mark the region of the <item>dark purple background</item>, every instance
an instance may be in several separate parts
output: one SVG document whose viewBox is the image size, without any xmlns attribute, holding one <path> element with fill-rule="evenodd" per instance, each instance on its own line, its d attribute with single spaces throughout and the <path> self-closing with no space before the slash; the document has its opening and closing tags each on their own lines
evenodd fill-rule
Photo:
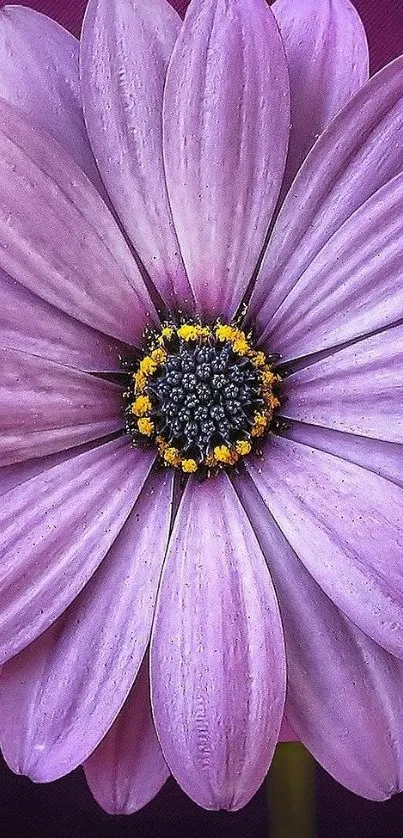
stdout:
<svg viewBox="0 0 403 838">
<path fill-rule="evenodd" d="M 240 812 L 233 814 L 204 812 L 190 802 L 173 781 L 169 781 L 154 801 L 139 813 L 130 817 L 111 817 L 102 812 L 91 797 L 80 770 L 57 782 L 37 787 L 27 779 L 14 776 L 0 761 L 0 834 L 6 838 L 127 838 L 202 838 L 267 838 L 268 834 L 266 793 L 263 787 L 248 806 Z M 316 803 L 318 838 L 396 838 L 403 834 L 403 794 L 384 804 L 375 804 L 359 799 L 341 787 L 317 766 L 316 777 Z M 403 51 L 403 0 L 355 0 L 355 4 L 365 24 L 369 41 L 372 73 Z M 48 14 L 78 36 L 86 0 L 25 0 L 24 4 Z M 187 0 L 171 0 L 180 12 L 186 8 Z M 286 838 L 299 838 L 291 835 Z"/>
</svg>

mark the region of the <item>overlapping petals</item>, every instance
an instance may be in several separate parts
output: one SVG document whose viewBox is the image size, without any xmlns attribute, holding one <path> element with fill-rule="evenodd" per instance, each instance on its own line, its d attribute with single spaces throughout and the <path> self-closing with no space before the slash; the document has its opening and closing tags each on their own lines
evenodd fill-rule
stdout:
<svg viewBox="0 0 403 838">
<path fill-rule="evenodd" d="M 264 0 L 192 0 L 184 24 L 166 0 L 89 0 L 80 51 L 80 80 L 77 42 L 57 26 L 31 10 L 8 7 L 0 12 L 0 57 L 9 56 L 0 84 L 0 515 L 3 551 L 0 577 L 0 742 L 8 765 L 40 782 L 56 779 L 82 762 L 94 796 L 109 813 L 131 813 L 149 802 L 171 772 L 192 799 L 207 808 L 239 809 L 251 798 L 267 774 L 284 715 L 318 760 L 351 790 L 378 801 L 402 789 L 403 532 L 402 425 L 403 295 L 401 290 L 403 177 L 403 59 L 398 59 L 366 84 L 369 58 L 363 28 L 349 0 L 276 0 L 272 12 Z M 239 473 L 183 483 L 156 466 L 153 449 L 133 448 L 124 433 L 120 358 L 142 348 L 144 330 L 175 310 L 227 322 L 250 300 L 245 325 L 253 324 L 264 351 L 280 354 L 282 436 L 271 433 Z"/>
<path fill-rule="evenodd" d="M 104 481 L 109 470 L 109 485 L 102 486 L 95 476 L 84 472 L 81 479 L 87 491 L 87 498 L 71 482 L 68 489 L 76 492 L 70 506 L 80 528 L 85 530 L 75 557 L 73 543 L 78 537 L 73 531 L 69 544 L 65 535 L 69 522 L 66 515 L 58 530 L 61 554 L 58 565 L 50 566 L 45 554 L 52 546 L 42 533 L 41 548 L 35 553 L 39 568 L 37 590 L 31 590 L 31 616 L 37 611 L 46 572 L 48 577 L 40 627 L 34 619 L 29 627 L 29 637 L 33 637 L 56 610 L 60 612 L 83 586 L 83 573 L 88 578 L 103 558 L 102 564 L 79 596 L 56 622 L 32 645 L 15 657 L 3 668 L 0 697 L 1 715 L 0 738 L 5 756 L 14 769 L 40 781 L 54 779 L 70 771 L 89 756 L 112 725 L 130 690 L 140 667 L 148 643 L 158 582 L 169 531 L 172 478 L 165 474 L 152 476 L 141 492 L 153 459 L 130 449 L 126 443 L 116 442 L 97 450 L 98 466 L 103 463 Z M 89 495 L 88 481 L 91 476 L 100 500 L 108 492 L 111 501 L 96 509 Z M 8 598 L 16 610 L 17 569 L 13 567 L 14 587 L 9 585 Z M 74 469 L 84 468 L 83 456 L 74 459 Z M 128 483 L 119 482 L 119 470 L 126 469 Z M 103 520 L 102 527 L 95 527 L 95 515 Z M 79 518 L 77 510 L 81 505 L 87 511 Z M 122 510 L 116 515 L 116 506 L 119 500 Z M 43 479 L 52 480 L 52 469 Z M 30 560 L 34 561 L 35 551 L 31 552 Z M 38 507 L 34 514 L 40 516 Z"/>
</svg>

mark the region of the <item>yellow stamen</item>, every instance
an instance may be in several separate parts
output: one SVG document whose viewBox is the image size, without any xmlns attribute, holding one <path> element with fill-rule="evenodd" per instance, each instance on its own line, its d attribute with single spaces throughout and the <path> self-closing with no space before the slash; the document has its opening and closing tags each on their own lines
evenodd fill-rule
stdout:
<svg viewBox="0 0 403 838">
<path fill-rule="evenodd" d="M 142 373 L 146 375 L 151 375 L 157 370 L 157 364 L 150 356 L 146 356 L 141 360 L 139 368 Z"/>
<path fill-rule="evenodd" d="M 152 407 L 151 402 L 148 396 L 140 395 L 135 401 L 131 406 L 131 410 L 133 414 L 140 417 L 146 415 L 151 408 Z"/>
<path fill-rule="evenodd" d="M 232 342 L 239 337 L 239 330 L 234 327 L 227 325 L 222 324 L 218 324 L 215 328 L 215 336 L 218 340 L 222 342 L 227 341 Z"/>
<path fill-rule="evenodd" d="M 154 430 L 154 424 L 149 418 L 145 417 L 138 419 L 137 423 L 138 429 L 141 434 L 147 436 L 151 436 Z"/>
<path fill-rule="evenodd" d="M 257 413 L 254 418 L 254 423 L 250 434 L 254 437 L 260 437 L 264 433 L 266 426 L 267 428 L 268 421 L 267 417 L 263 414 Z"/>
<path fill-rule="evenodd" d="M 183 459 L 181 465 L 183 472 L 188 473 L 192 473 L 197 472 L 198 468 L 197 462 L 193 459 Z"/>
<path fill-rule="evenodd" d="M 235 463 L 238 459 L 238 455 L 236 451 L 232 449 L 225 445 L 220 446 L 216 446 L 214 449 L 214 456 L 217 461 L 224 464 L 231 465 Z"/>
<path fill-rule="evenodd" d="M 194 341 L 200 338 L 204 338 L 210 336 L 210 329 L 207 327 L 203 327 L 197 324 L 184 324 L 178 328 L 177 333 L 178 337 L 185 341 Z"/>
<path fill-rule="evenodd" d="M 248 342 L 244 336 L 239 336 L 233 343 L 233 351 L 240 355 L 248 355 L 250 351 L 250 347 Z"/>
<path fill-rule="evenodd" d="M 133 376 L 134 381 L 135 385 L 135 389 L 136 393 L 140 393 L 144 391 L 146 384 L 146 377 L 143 373 L 138 371 Z"/>
<path fill-rule="evenodd" d="M 265 356 L 263 352 L 256 352 L 252 358 L 251 361 L 254 366 L 259 367 L 264 366 L 266 362 L 266 360 Z"/>
<path fill-rule="evenodd" d="M 277 376 L 267 367 L 262 371 L 261 378 L 263 385 L 268 386 L 270 386 L 277 381 Z"/>
<path fill-rule="evenodd" d="M 236 443 L 235 448 L 238 454 L 242 456 L 244 456 L 250 453 L 251 449 L 251 445 L 248 441 L 244 440 L 238 440 Z"/>
<path fill-rule="evenodd" d="M 180 457 L 178 449 L 172 446 L 173 447 L 167 447 L 163 452 L 163 458 L 166 463 L 173 466 L 180 466 Z"/>
<path fill-rule="evenodd" d="M 162 348 L 159 347 L 154 349 L 151 353 L 151 358 L 155 363 L 159 365 L 164 363 L 167 357 L 167 352 Z"/>
</svg>

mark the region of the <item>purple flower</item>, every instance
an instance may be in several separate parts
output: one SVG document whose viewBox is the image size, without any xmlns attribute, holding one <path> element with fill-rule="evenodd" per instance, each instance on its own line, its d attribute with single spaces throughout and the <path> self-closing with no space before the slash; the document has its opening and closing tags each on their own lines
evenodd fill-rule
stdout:
<svg viewBox="0 0 403 838">
<path fill-rule="evenodd" d="M 0 465 L 2 549 L 0 596 L 0 742 L 9 767 L 38 781 L 55 780 L 82 762 L 94 796 L 108 812 L 133 812 L 153 797 L 171 772 L 194 801 L 207 808 L 239 809 L 250 799 L 267 773 L 284 716 L 322 765 L 350 789 L 371 799 L 384 799 L 402 787 L 403 704 L 402 441 L 403 60 L 397 60 L 368 82 L 367 44 L 360 20 L 348 0 L 276 0 L 272 12 L 263 0 L 192 0 L 184 24 L 166 0 L 90 0 L 82 34 L 79 81 L 77 42 L 56 24 L 31 10 L 9 6 L 0 12 L 0 317 Z"/>
</svg>

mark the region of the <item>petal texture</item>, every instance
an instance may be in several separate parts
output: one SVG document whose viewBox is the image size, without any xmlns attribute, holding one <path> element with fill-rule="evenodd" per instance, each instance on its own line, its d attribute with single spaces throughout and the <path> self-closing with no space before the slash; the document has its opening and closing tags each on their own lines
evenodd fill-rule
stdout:
<svg viewBox="0 0 403 838">
<path fill-rule="evenodd" d="M 284 434 L 287 438 L 335 455 L 376 473 L 403 488 L 403 472 L 402 467 L 403 449 L 402 445 L 343 432 L 299 422 L 292 421 L 287 424 Z"/>
<path fill-rule="evenodd" d="M 88 176 L 97 188 L 102 188 L 99 176 L 85 130 L 79 85 L 78 60 L 78 43 L 74 37 L 51 19 L 29 8 L 14 6 L 7 6 L 0 10 L 0 64 L 2 68 L 0 79 L 0 96 L 23 110 L 35 126 L 46 131 L 64 147 Z"/>
<path fill-rule="evenodd" d="M 149 687 L 148 666 L 144 662 L 131 692 L 115 723 L 99 746 L 86 762 L 84 766 L 86 778 L 92 793 L 99 804 L 110 814 L 131 814 L 144 806 L 157 794 L 169 775 L 169 771 L 162 754 L 152 719 Z"/>
<path fill-rule="evenodd" d="M 110 728 L 127 697 L 140 667 L 148 643 L 158 582 L 169 534 L 172 475 L 160 474 L 151 477 L 100 567 L 79 596 L 57 622 L 33 644 L 4 666 L 0 683 L 0 704 L 3 721 L 0 725 L 0 738 L 4 754 L 13 770 L 27 774 L 37 781 L 49 781 L 66 774 L 89 756 Z M 145 459 L 138 477 L 144 478 Z M 19 732 L 16 736 L 8 734 L 14 729 Z M 137 496 L 130 493 L 132 505 Z"/>
<path fill-rule="evenodd" d="M 81 76 L 83 100 L 88 133 L 102 177 L 115 208 L 143 263 L 169 308 L 184 307 L 189 310 L 192 296 L 180 252 L 167 195 L 162 148 L 162 102 L 167 66 L 180 26 L 180 18 L 166 0 L 90 0 L 85 17 L 81 46 Z"/>
<path fill-rule="evenodd" d="M 72 447 L 122 429 L 124 421 L 123 389 L 118 385 L 26 353 L 7 349 L 0 349 L 0 465 L 6 465 Z"/>
<path fill-rule="evenodd" d="M 102 199 L 70 156 L 50 137 L 32 126 L 18 110 L 4 101 L 0 101 L 0 239 L 0 267 L 12 277 L 50 303 L 92 327 L 129 343 L 139 343 L 145 326 L 155 314 L 153 307 L 134 260 L 120 232 Z"/>
<path fill-rule="evenodd" d="M 140 492 L 154 459 L 152 455 L 132 449 L 126 439 L 118 439 L 53 467 L 3 495 L 0 516 L 2 536 L 2 553 L 0 579 L 0 662 L 10 658 L 36 638 L 60 615 L 84 587 L 118 536 Z"/>
<path fill-rule="evenodd" d="M 301 739 L 324 768 L 341 783 L 358 795 L 380 801 L 401 790 L 403 782 L 403 734 L 401 722 L 403 707 L 403 664 L 380 648 L 357 628 L 332 603 L 303 566 L 247 480 L 239 479 L 237 488 L 267 561 L 278 595 L 286 643 L 287 663 L 287 716 Z"/>
<path fill-rule="evenodd" d="M 18 350 L 49 359 L 64 365 L 94 371 L 116 371 L 121 369 L 119 361 L 119 350 L 124 356 L 124 349 L 117 342 L 81 323 L 48 303 L 0 270 L 0 347 Z"/>
<path fill-rule="evenodd" d="M 204 808 L 237 810 L 245 805 L 259 787 L 269 767 L 281 725 L 284 697 L 285 663 L 281 624 L 274 590 L 259 547 L 228 478 L 224 475 L 211 481 L 189 481 L 177 514 L 162 578 L 151 644 L 151 694 L 157 733 L 170 770 L 189 796 Z"/>
<path fill-rule="evenodd" d="M 294 551 L 326 594 L 358 627 L 388 651 L 403 660 L 403 575 L 401 558 L 403 542 L 403 492 L 399 487 L 373 473 L 336 457 L 283 438 L 275 438 L 268 444 L 263 458 L 248 463 L 248 470 L 265 504 Z"/>
<path fill-rule="evenodd" d="M 403 69 L 403 58 L 397 60 L 380 72 L 364 86 L 335 118 L 319 139 L 297 176 L 280 212 L 251 298 L 248 316 L 255 321 L 259 330 L 263 333 L 262 343 L 269 330 L 271 318 L 291 289 L 324 245 L 349 216 L 380 188 L 403 169 L 403 144 L 400 139 L 403 129 L 403 101 L 401 81 Z"/>
<path fill-rule="evenodd" d="M 282 415 L 317 425 L 397 443 L 403 443 L 403 325 L 391 328 L 351 345 L 293 374 L 283 382 L 283 401 L 281 409 Z"/>
<path fill-rule="evenodd" d="M 282 44 L 273 15 L 264 0 L 193 0 L 175 45 L 167 75 L 164 99 L 164 152 L 168 190 L 176 228 L 185 264 L 196 299 L 197 310 L 203 316 L 213 318 L 219 315 L 228 318 L 235 312 L 254 271 L 277 198 L 284 169 L 289 127 L 289 96 L 287 68 Z"/>
<path fill-rule="evenodd" d="M 277 0 L 271 7 L 278 23 L 285 48 L 290 79 L 291 101 L 291 122 L 290 143 L 283 191 L 286 191 L 304 159 L 318 137 L 340 109 L 369 78 L 369 64 L 368 47 L 364 28 L 354 6 L 346 0 Z"/>
<path fill-rule="evenodd" d="M 370 198 L 351 216 L 322 248 L 289 292 L 271 319 L 265 338 L 266 345 L 270 345 L 271 351 L 280 353 L 284 361 L 340 344 L 393 324 L 403 318 L 403 287 L 401 277 L 401 267 L 403 255 L 403 175 L 399 174 Z"/>
</svg>

